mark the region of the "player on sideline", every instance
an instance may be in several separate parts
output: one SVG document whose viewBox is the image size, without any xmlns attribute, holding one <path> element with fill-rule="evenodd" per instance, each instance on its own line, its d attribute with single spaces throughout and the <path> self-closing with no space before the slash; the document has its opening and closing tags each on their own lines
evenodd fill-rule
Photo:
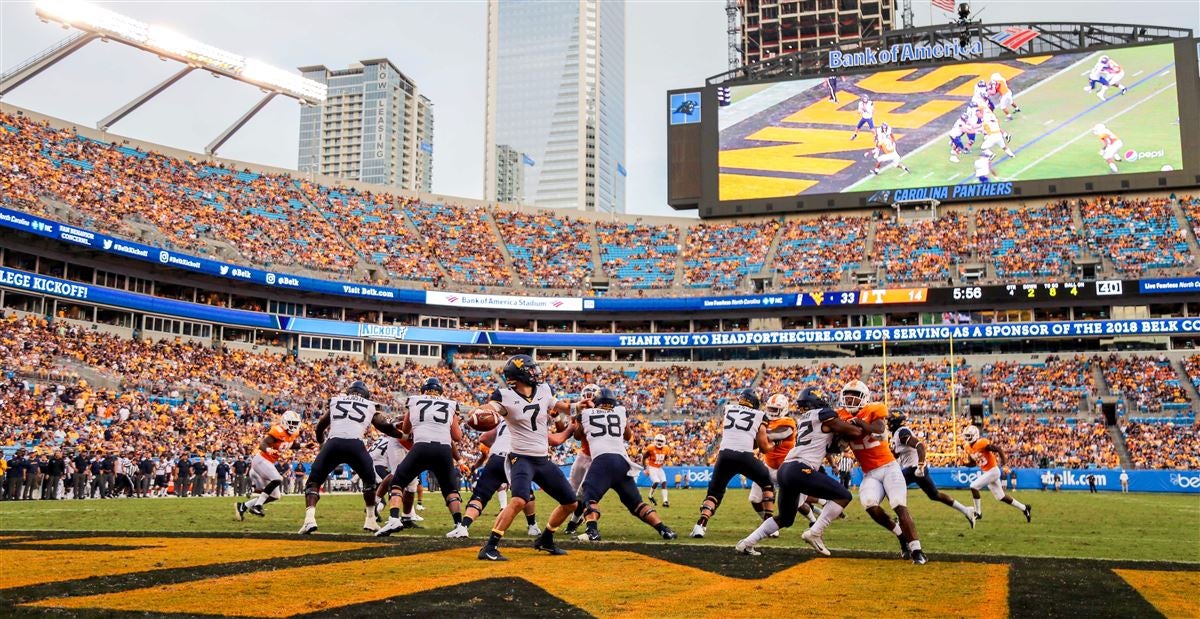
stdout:
<svg viewBox="0 0 1200 619">
<path fill-rule="evenodd" d="M 480 436 L 481 448 L 489 450 L 482 455 L 483 467 L 476 481 L 462 521 L 446 534 L 447 538 L 469 538 L 469 527 L 481 514 L 492 497 L 499 491 L 500 497 L 500 506 L 502 510 L 507 506 L 504 487 L 508 484 L 505 462 L 511 450 L 511 434 L 507 430 L 507 423 L 502 420 L 498 426 Z M 523 510 L 526 516 L 529 536 L 541 535 L 536 523 L 535 495 L 531 492 L 525 503 Z"/>
<path fill-rule="evenodd" d="M 1015 154 L 1006 144 L 1011 141 L 1011 136 L 1000 128 L 998 119 L 993 112 L 984 110 L 980 108 L 977 112 L 977 116 L 980 120 L 984 137 L 981 146 L 981 152 L 991 158 L 995 155 L 991 148 L 1000 147 L 1011 158 L 1015 158 Z"/>
<path fill-rule="evenodd" d="M 463 437 L 457 414 L 458 402 L 442 397 L 445 389 L 436 377 L 425 379 L 419 395 L 407 397 L 407 411 L 401 423 L 401 431 L 412 436 L 413 446 L 393 472 L 390 489 L 390 519 L 376 532 L 375 536 L 387 536 L 410 525 L 401 519 L 401 503 L 405 488 L 424 471 L 429 471 L 438 482 L 445 502 L 456 527 L 462 522 L 459 482 L 454 445 Z"/>
<path fill-rule="evenodd" d="M 873 118 L 875 103 L 870 99 L 869 95 L 864 94 L 858 104 L 858 111 L 860 115 L 860 119 L 850 140 L 856 139 L 859 132 L 864 125 L 868 126 L 873 134 L 876 128 Z"/>
<path fill-rule="evenodd" d="M 662 487 L 663 507 L 669 507 L 668 483 L 664 469 L 667 457 L 670 453 L 670 449 L 667 444 L 665 435 L 658 433 L 654 435 L 652 443 L 647 446 L 642 456 L 642 463 L 652 484 L 647 500 L 654 505 L 658 505 L 654 495 L 655 489 Z"/>
<path fill-rule="evenodd" d="M 916 484 L 930 500 L 940 502 L 962 513 L 973 529 L 975 525 L 974 511 L 944 493 L 939 491 L 926 469 L 926 447 L 905 424 L 907 418 L 902 412 L 890 411 L 887 418 L 888 429 L 891 434 L 890 446 L 902 470 L 905 482 L 910 485 Z"/>
<path fill-rule="evenodd" d="M 869 157 L 874 156 L 876 163 L 870 174 L 877 175 L 893 167 L 899 167 L 906 173 L 910 173 L 910 169 L 901 162 L 901 158 L 897 151 L 896 140 L 887 123 L 880 123 L 879 129 L 876 133 L 875 148 L 865 154 Z"/>
<path fill-rule="evenodd" d="M 992 101 L 992 97 L 997 98 L 999 102 L 993 105 L 992 110 L 998 108 L 1004 112 L 1007 120 L 1013 119 L 1012 112 L 1022 112 L 1021 108 L 1015 104 L 1015 94 L 1012 90 L 1007 81 L 1000 73 L 992 73 L 989 84 L 988 83 L 989 101 Z M 1011 113 L 1008 109 L 1013 108 Z"/>
<path fill-rule="evenodd" d="M 275 466 L 281 450 L 290 446 L 295 447 L 303 421 L 297 412 L 288 409 L 281 417 L 281 423 L 272 425 L 267 434 L 261 441 L 258 449 L 251 459 L 249 475 L 253 487 L 261 492 L 258 496 L 247 501 L 236 503 L 235 510 L 238 520 L 243 520 L 246 513 L 261 517 L 266 516 L 262 508 L 265 504 L 278 500 L 281 495 L 282 478 Z"/>
<path fill-rule="evenodd" d="M 766 434 L 765 413 L 759 409 L 760 403 L 759 397 L 753 388 L 746 388 L 740 392 L 737 402 L 725 406 L 719 450 L 712 473 L 707 495 L 700 508 L 700 515 L 690 535 L 693 538 L 704 538 L 707 524 L 721 503 L 728 484 L 738 473 L 762 487 L 762 505 L 764 517 L 771 517 L 774 507 L 774 487 L 765 465 L 753 455 L 756 446 L 763 454 L 771 450 L 772 445 Z"/>
<path fill-rule="evenodd" d="M 979 428 L 973 425 L 967 425 L 962 432 L 967 451 L 968 465 L 978 465 L 982 474 L 970 484 L 973 500 L 976 520 L 982 519 L 982 506 L 980 489 L 988 488 L 996 499 L 1021 511 L 1026 518 L 1027 522 L 1031 522 L 1031 506 L 1023 504 L 1006 493 L 1000 480 L 1001 467 L 1005 466 L 1007 459 L 1002 449 L 993 444 L 987 438 L 980 438 Z M 996 465 L 998 458 L 1000 467 Z"/>
<path fill-rule="evenodd" d="M 627 455 L 627 441 L 632 438 L 632 429 L 629 425 L 626 409 L 618 404 L 615 394 L 609 389 L 602 389 L 593 407 L 583 409 L 579 415 L 579 423 L 575 425 L 574 436 L 579 440 L 588 439 L 592 450 L 592 465 L 584 482 L 580 501 L 586 505 L 586 533 L 580 536 L 580 540 L 601 541 L 598 523 L 601 514 L 596 506 L 609 490 L 615 490 L 621 502 L 630 513 L 656 530 L 663 539 L 669 540 L 677 538 L 676 533 L 664 524 L 653 508 L 642 500 L 635 481 L 638 471 Z"/>
<path fill-rule="evenodd" d="M 950 162 L 957 163 L 960 161 L 958 155 L 966 153 L 973 147 L 976 135 L 975 133 L 977 125 L 970 120 L 969 113 L 963 113 L 956 121 L 949 134 L 950 150 Z M 969 143 L 962 142 L 965 137 Z"/>
<path fill-rule="evenodd" d="M 915 526 L 907 506 L 907 488 L 901 468 L 883 437 L 887 430 L 886 423 L 888 411 L 882 403 L 870 402 L 870 389 L 861 381 L 855 380 L 846 384 L 841 391 L 838 414 L 846 422 L 864 427 L 863 435 L 850 441 L 850 445 L 863 473 L 859 494 L 860 503 L 876 523 L 896 535 L 903 557 L 919 565 L 925 564 L 927 559 L 922 549 Z M 880 505 L 885 496 L 898 518 L 894 522 Z"/>
<path fill-rule="evenodd" d="M 1120 150 L 1124 147 L 1123 142 L 1116 134 L 1106 127 L 1103 123 L 1098 123 L 1092 129 L 1092 133 L 1100 139 L 1102 147 L 1099 152 L 1100 156 L 1104 158 L 1109 168 L 1112 173 L 1118 173 L 1118 169 L 1115 162 L 1121 160 Z"/>
<path fill-rule="evenodd" d="M 778 471 L 780 490 L 779 510 L 777 514 L 764 520 L 759 527 L 735 546 L 737 552 L 750 555 L 762 554 L 753 547 L 767 537 L 777 534 L 780 529 L 793 526 L 799 506 L 810 496 L 828 500 L 820 516 L 812 526 L 802 534 L 802 539 L 823 555 L 831 554 L 823 541 L 823 533 L 828 526 L 839 517 L 852 498 L 850 492 L 835 478 L 825 473 L 821 466 L 829 450 L 834 449 L 837 436 L 860 437 L 864 430 L 841 419 L 835 410 L 810 388 L 806 388 L 796 402 L 797 408 L 804 411 L 796 418 L 798 432 L 794 446 L 788 453 Z"/>
<path fill-rule="evenodd" d="M 306 512 L 299 534 L 310 534 L 318 530 L 316 518 L 316 506 L 320 499 L 320 489 L 334 469 L 341 464 L 347 465 L 360 477 L 366 512 L 363 530 L 374 532 L 379 528 L 375 520 L 374 506 L 376 501 L 375 493 L 377 481 L 371 459 L 362 439 L 369 426 L 373 426 L 383 434 L 401 439 L 404 435 L 378 411 L 376 403 L 370 400 L 370 393 L 363 381 L 354 381 L 345 394 L 331 397 L 328 409 L 317 422 L 316 437 L 321 448 L 312 465 L 305 487 Z"/>
<path fill-rule="evenodd" d="M 547 447 L 565 442 L 573 429 L 569 423 L 564 430 L 551 436 L 549 432 L 551 421 L 561 413 L 575 413 L 580 406 L 591 407 L 593 402 L 586 400 L 576 403 L 555 399 L 552 388 L 542 381 L 542 371 L 532 357 L 523 354 L 514 356 L 507 361 L 502 371 L 507 386 L 494 390 L 488 402 L 472 414 L 496 413 L 504 418 L 511 434 L 511 451 L 507 461 L 507 473 L 513 497 L 497 517 L 489 538 L 477 555 L 480 560 L 499 561 L 507 559 L 498 551 L 498 545 L 516 515 L 524 509 L 526 498 L 531 495 L 533 483 L 537 483 L 545 493 L 559 503 L 548 519 L 547 525 L 534 544 L 534 549 L 547 552 L 552 555 L 562 555 L 567 553 L 556 546 L 553 537 L 556 530 L 574 511 L 577 501 L 568 481 L 559 468 L 550 461 Z"/>
</svg>

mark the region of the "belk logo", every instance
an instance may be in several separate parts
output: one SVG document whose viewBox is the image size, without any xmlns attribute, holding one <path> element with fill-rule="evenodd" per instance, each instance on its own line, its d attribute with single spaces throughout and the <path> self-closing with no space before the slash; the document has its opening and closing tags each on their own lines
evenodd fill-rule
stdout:
<svg viewBox="0 0 1200 619">
<path fill-rule="evenodd" d="M 160 251 L 159 256 L 159 261 L 166 264 L 169 260 L 169 252 L 165 251 Z"/>
<path fill-rule="evenodd" d="M 112 248 L 113 242 L 111 239 L 104 239 L 102 243 L 103 249 L 108 250 Z"/>
</svg>

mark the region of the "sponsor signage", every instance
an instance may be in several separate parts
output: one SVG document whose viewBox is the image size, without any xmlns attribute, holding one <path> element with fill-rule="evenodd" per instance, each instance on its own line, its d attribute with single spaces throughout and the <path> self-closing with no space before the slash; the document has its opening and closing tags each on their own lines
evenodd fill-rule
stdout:
<svg viewBox="0 0 1200 619">
<path fill-rule="evenodd" d="M 952 41 L 941 42 L 931 45 L 899 44 L 884 48 L 866 48 L 853 52 L 834 50 L 829 52 L 827 64 L 829 69 L 868 67 L 908 62 L 950 59 L 971 55 L 981 55 L 983 51 L 982 41 L 975 40 L 964 46 Z"/>
<path fill-rule="evenodd" d="M 579 312 L 583 310 L 583 299 L 562 297 L 533 297 L 479 294 L 455 292 L 425 291 L 425 303 L 430 305 L 493 309 L 540 311 L 558 311 Z"/>
</svg>

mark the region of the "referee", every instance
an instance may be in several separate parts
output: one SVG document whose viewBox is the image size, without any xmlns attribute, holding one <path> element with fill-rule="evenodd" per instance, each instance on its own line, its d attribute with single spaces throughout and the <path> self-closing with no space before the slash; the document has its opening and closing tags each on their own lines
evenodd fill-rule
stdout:
<svg viewBox="0 0 1200 619">
<path fill-rule="evenodd" d="M 851 487 L 851 474 L 854 464 L 853 459 L 847 454 L 843 453 L 838 461 L 838 471 L 840 480 L 845 489 L 849 490 Z"/>
</svg>

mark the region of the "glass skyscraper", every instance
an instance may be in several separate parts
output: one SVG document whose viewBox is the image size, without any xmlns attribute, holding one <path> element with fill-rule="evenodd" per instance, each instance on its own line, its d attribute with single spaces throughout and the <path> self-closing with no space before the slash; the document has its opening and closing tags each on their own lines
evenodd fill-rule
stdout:
<svg viewBox="0 0 1200 619">
<path fill-rule="evenodd" d="M 625 79 L 624 2 L 585 0 L 567 1 L 501 0 L 489 2 L 488 17 L 485 162 L 485 199 L 494 200 L 503 195 L 505 163 L 497 158 L 502 146 L 522 154 L 523 177 L 521 202 L 544 207 L 624 213 L 625 209 Z"/>
</svg>

